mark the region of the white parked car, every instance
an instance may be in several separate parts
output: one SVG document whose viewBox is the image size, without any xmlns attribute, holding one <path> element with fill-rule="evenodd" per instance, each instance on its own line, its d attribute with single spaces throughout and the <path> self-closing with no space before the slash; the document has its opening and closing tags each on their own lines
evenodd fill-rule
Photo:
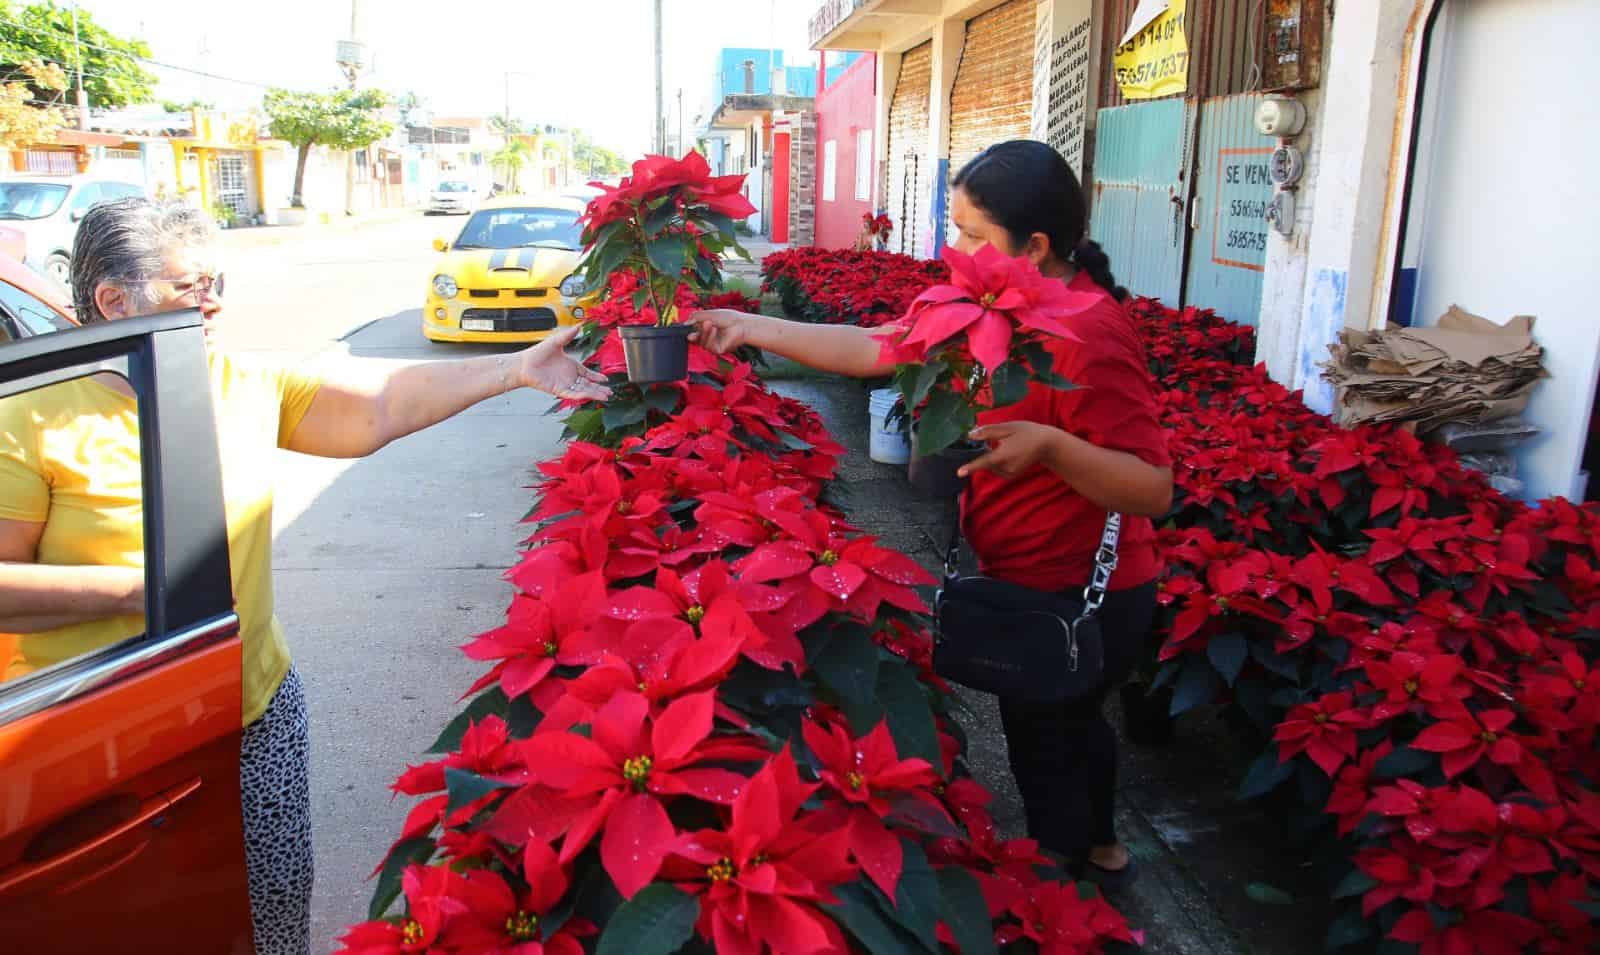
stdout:
<svg viewBox="0 0 1600 955">
<path fill-rule="evenodd" d="M 15 229 L 23 238 L 23 261 L 36 271 L 53 279 L 65 289 L 70 285 L 70 256 L 79 221 L 91 206 L 100 201 L 144 194 L 144 189 L 132 183 L 79 176 L 41 176 L 10 177 L 0 180 L 0 225 Z"/>
<path fill-rule="evenodd" d="M 438 183 L 430 193 L 425 210 L 426 214 L 467 214 L 475 211 L 481 197 L 469 182 L 457 180 L 446 180 Z"/>
</svg>

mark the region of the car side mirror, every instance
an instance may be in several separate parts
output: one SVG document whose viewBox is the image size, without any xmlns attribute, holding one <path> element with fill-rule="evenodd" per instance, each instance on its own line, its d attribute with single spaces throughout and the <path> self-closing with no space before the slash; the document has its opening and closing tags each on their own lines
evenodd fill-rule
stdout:
<svg viewBox="0 0 1600 955">
<path fill-rule="evenodd" d="M 78 209 L 74 209 L 69 212 L 69 217 L 70 221 L 77 222 L 84 218 L 87 210 L 80 208 Z"/>
<path fill-rule="evenodd" d="M 449 246 L 448 242 L 443 238 L 435 238 L 432 242 L 432 247 L 439 252 L 446 252 Z"/>
</svg>

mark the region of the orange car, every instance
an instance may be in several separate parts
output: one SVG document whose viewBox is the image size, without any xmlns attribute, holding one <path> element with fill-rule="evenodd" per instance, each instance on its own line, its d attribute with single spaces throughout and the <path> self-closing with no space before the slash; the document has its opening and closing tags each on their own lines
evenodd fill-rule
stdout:
<svg viewBox="0 0 1600 955">
<path fill-rule="evenodd" d="M 0 684 L 0 947 L 9 952 L 240 953 L 252 951 L 239 787 L 241 653 L 231 587 L 219 464 L 199 314 L 191 311 L 97 325 L 0 344 L 0 399 L 93 374 L 121 374 L 136 391 L 143 443 L 142 480 L 145 519 L 146 623 L 143 633 Z M 0 311 L 7 311 L 5 296 L 17 286 L 0 283 Z"/>
<path fill-rule="evenodd" d="M 70 306 L 62 300 L 56 286 L 16 260 L 0 255 L 0 343 L 74 327 L 75 323 L 70 314 Z"/>
</svg>

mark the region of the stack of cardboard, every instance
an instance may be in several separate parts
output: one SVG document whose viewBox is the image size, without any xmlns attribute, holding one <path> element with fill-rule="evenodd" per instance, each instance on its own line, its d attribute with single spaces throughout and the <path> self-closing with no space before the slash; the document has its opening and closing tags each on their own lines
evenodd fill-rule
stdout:
<svg viewBox="0 0 1600 955">
<path fill-rule="evenodd" d="M 1330 347 L 1334 360 L 1324 363 L 1325 377 L 1336 386 L 1342 423 L 1402 423 L 1424 435 L 1452 422 L 1475 423 L 1499 420 L 1521 413 L 1538 381 L 1544 377 L 1542 350 L 1532 338 L 1533 317 L 1517 316 L 1502 326 L 1453 306 L 1433 328 L 1389 328 L 1378 332 L 1344 331 L 1341 343 Z"/>
</svg>

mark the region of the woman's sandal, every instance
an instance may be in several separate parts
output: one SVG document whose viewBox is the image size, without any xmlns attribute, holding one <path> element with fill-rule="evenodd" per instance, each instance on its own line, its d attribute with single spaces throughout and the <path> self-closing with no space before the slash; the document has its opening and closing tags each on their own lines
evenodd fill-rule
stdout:
<svg viewBox="0 0 1600 955">
<path fill-rule="evenodd" d="M 1095 883 L 1105 892 L 1118 892 L 1127 888 L 1137 877 L 1136 863 L 1130 854 L 1126 865 L 1118 869 L 1109 869 L 1099 865 L 1091 860 L 1084 860 L 1079 867 L 1079 880 Z"/>
</svg>

